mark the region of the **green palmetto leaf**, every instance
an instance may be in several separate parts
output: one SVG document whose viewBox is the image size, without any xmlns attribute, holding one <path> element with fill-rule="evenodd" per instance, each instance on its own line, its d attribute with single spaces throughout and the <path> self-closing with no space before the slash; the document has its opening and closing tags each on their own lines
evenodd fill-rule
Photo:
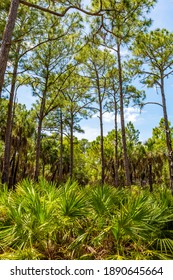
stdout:
<svg viewBox="0 0 173 280">
<path fill-rule="evenodd" d="M 6 223 L 6 227 L 1 227 L 0 232 L 0 243 L 1 247 L 11 246 L 15 248 L 22 248 L 29 247 L 31 248 L 34 244 L 47 239 L 48 234 L 50 236 L 54 234 L 57 230 L 58 226 L 55 219 L 56 213 L 55 204 L 47 201 L 45 197 L 39 196 L 39 192 L 37 188 L 31 183 L 26 181 L 17 187 L 16 192 L 9 196 L 8 200 L 6 204 L 6 211 L 8 217 Z"/>
<path fill-rule="evenodd" d="M 10 250 L 10 252 L 6 252 L 0 255 L 0 260 L 36 260 L 43 259 L 44 257 L 40 252 L 33 248 L 27 248 L 29 249 L 15 250 Z"/>
<path fill-rule="evenodd" d="M 90 200 L 90 205 L 91 207 L 94 211 L 96 215 L 109 215 L 115 209 L 114 196 L 114 189 L 105 185 L 102 187 L 99 186 L 94 188 L 90 194 L 89 198 Z"/>
<path fill-rule="evenodd" d="M 162 254 L 165 253 L 169 255 L 169 254 L 173 255 L 173 240 L 172 240 L 168 238 L 158 238 L 156 241 L 156 249 L 162 253 Z"/>
<path fill-rule="evenodd" d="M 88 214 L 88 210 L 86 201 L 86 197 L 85 194 L 80 191 L 78 184 L 75 182 L 71 184 L 69 180 L 65 185 L 66 186 L 62 186 L 59 192 L 59 198 L 58 203 L 59 203 L 58 207 L 60 214 L 60 215 L 65 216 L 71 218 L 80 218 L 84 217 Z"/>
</svg>

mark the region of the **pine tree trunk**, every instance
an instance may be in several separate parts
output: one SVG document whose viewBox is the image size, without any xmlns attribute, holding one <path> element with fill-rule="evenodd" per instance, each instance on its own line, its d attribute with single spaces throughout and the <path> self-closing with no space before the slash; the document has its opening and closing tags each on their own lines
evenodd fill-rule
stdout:
<svg viewBox="0 0 173 280">
<path fill-rule="evenodd" d="M 40 164 L 39 163 L 40 159 L 41 147 L 41 140 L 42 124 L 44 116 L 45 105 L 46 99 L 46 95 L 47 87 L 46 87 L 44 92 L 42 98 L 40 109 L 38 125 L 37 132 L 36 150 L 36 154 L 35 169 L 34 180 L 37 181 L 38 181 L 39 173 Z"/>
<path fill-rule="evenodd" d="M 104 185 L 105 177 L 105 167 L 104 152 L 104 143 L 103 128 L 103 119 L 102 106 L 100 103 L 100 142 L 101 158 L 101 182 L 102 186 Z"/>
<path fill-rule="evenodd" d="M 168 153 L 169 170 L 170 176 L 170 186 L 172 194 L 173 194 L 173 157 L 172 142 L 171 140 L 170 129 L 167 114 L 167 109 L 165 96 L 164 87 L 164 81 L 163 74 L 161 74 L 161 91 L 162 101 L 163 111 L 165 126 L 166 141 Z"/>
<path fill-rule="evenodd" d="M 121 123 L 122 139 L 123 153 L 123 157 L 125 173 L 126 182 L 126 186 L 130 186 L 131 184 L 130 178 L 129 163 L 127 152 L 126 137 L 125 127 L 124 112 L 124 101 L 123 92 L 123 88 L 122 83 L 123 85 L 122 76 L 122 71 L 121 60 L 120 49 L 120 45 L 121 44 L 117 43 L 117 49 L 118 63 L 119 81 L 120 100 L 120 117 Z"/>
<path fill-rule="evenodd" d="M 74 119 L 73 112 L 71 111 L 70 130 L 70 177 L 71 181 L 73 177 L 73 173 L 74 157 L 74 140 L 73 133 Z"/>
<path fill-rule="evenodd" d="M 60 108 L 60 158 L 59 173 L 59 181 L 62 182 L 63 172 L 63 122 L 62 115 L 62 111 Z"/>
<path fill-rule="evenodd" d="M 16 152 L 18 151 L 15 150 L 10 163 L 11 167 L 11 173 L 9 177 L 9 181 L 8 186 L 10 190 L 13 186 L 14 173 L 16 161 Z"/>
<path fill-rule="evenodd" d="M 152 163 L 150 159 L 149 164 L 149 180 L 150 192 L 153 192 L 153 184 L 152 171 Z"/>
<path fill-rule="evenodd" d="M 15 26 L 15 22 L 17 17 L 17 13 L 19 5 L 20 0 L 11 0 L 11 3 L 7 21 L 4 31 L 3 36 L 2 43 L 0 51 L 0 98 L 1 100 L 2 89 L 4 81 L 4 77 L 6 69 L 9 53 L 11 45 L 12 34 Z"/>
<path fill-rule="evenodd" d="M 99 76 L 96 67 L 95 68 L 96 75 L 96 79 L 98 94 L 99 108 L 99 112 L 100 128 L 100 145 L 101 161 L 101 183 L 102 187 L 103 187 L 105 180 L 105 166 L 104 149 L 104 143 L 103 126 L 103 107 L 102 109 L 103 97 L 101 95 L 100 83 L 99 82 Z"/>
<path fill-rule="evenodd" d="M 16 185 L 16 181 L 17 175 L 19 164 L 19 154 L 17 157 L 17 160 L 14 172 L 13 177 L 13 186 L 15 186 Z"/>
<path fill-rule="evenodd" d="M 119 180 L 118 179 L 118 132 L 117 117 L 118 116 L 117 103 L 115 96 L 114 97 L 114 103 L 115 117 L 114 121 L 115 137 L 114 153 L 114 166 L 115 174 L 114 181 L 115 187 L 118 187 Z"/>
<path fill-rule="evenodd" d="M 11 142 L 12 123 L 13 117 L 13 108 L 15 89 L 17 76 L 18 62 L 19 64 L 18 56 L 20 48 L 19 44 L 16 53 L 17 51 L 17 56 L 14 67 L 13 72 L 13 76 L 11 85 L 10 96 L 8 105 L 7 120 L 5 138 L 5 145 L 4 156 L 3 167 L 2 178 L 2 182 L 3 184 L 6 183 L 8 184 L 9 176 L 9 168 L 10 160 Z"/>
</svg>

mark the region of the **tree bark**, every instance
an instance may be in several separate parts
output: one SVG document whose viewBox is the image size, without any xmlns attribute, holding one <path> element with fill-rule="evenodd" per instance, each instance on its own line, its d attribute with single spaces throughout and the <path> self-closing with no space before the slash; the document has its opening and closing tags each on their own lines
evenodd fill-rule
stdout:
<svg viewBox="0 0 173 280">
<path fill-rule="evenodd" d="M 100 103 L 100 142 L 101 158 L 101 183 L 103 187 L 105 180 L 105 166 L 104 151 L 104 143 L 103 128 L 103 116 L 102 107 L 102 103 Z"/>
<path fill-rule="evenodd" d="M 19 5 L 19 0 L 11 0 L 11 3 L 7 21 L 4 31 L 3 36 L 2 43 L 0 51 L 0 98 L 1 100 L 2 89 L 4 81 L 4 77 L 7 65 L 8 58 L 11 45 L 12 35 L 15 26 L 15 22 L 17 17 L 17 13 Z"/>
<path fill-rule="evenodd" d="M 117 103 L 115 95 L 114 96 L 114 104 L 115 116 L 114 121 L 115 137 L 114 153 L 114 166 L 115 174 L 114 181 L 115 187 L 118 187 L 119 180 L 118 179 L 118 131 L 117 118 L 118 112 L 117 107 Z"/>
<path fill-rule="evenodd" d="M 13 75 L 11 85 L 10 96 L 8 105 L 7 120 L 6 126 L 5 141 L 4 162 L 3 160 L 2 182 L 3 184 L 6 183 L 8 184 L 9 176 L 10 155 L 11 147 L 11 135 L 12 129 L 13 111 L 13 106 L 14 100 L 15 88 L 17 77 L 17 72 L 19 60 L 18 61 L 18 56 L 20 49 L 20 45 L 18 45 L 17 50 L 17 55 L 13 71 Z"/>
<path fill-rule="evenodd" d="M 45 90 L 44 90 L 40 107 L 39 119 L 38 124 L 37 133 L 36 150 L 36 154 L 35 169 L 34 180 L 37 181 L 38 181 L 39 173 L 39 169 L 40 165 L 39 163 L 40 159 L 41 147 L 41 138 L 42 124 L 44 116 L 45 105 L 46 101 L 47 84 L 47 81 L 46 83 Z"/>
<path fill-rule="evenodd" d="M 63 122 L 62 115 L 62 111 L 60 108 L 60 158 L 59 173 L 59 181 L 62 182 L 63 170 Z"/>
<path fill-rule="evenodd" d="M 150 159 L 149 164 L 149 182 L 150 192 L 153 192 L 153 182 L 152 169 L 152 163 Z"/>
<path fill-rule="evenodd" d="M 74 157 L 74 143 L 73 134 L 74 118 L 72 110 L 71 112 L 71 118 L 70 123 L 71 121 L 70 126 L 70 179 L 74 178 L 73 177 L 73 173 Z"/>
<path fill-rule="evenodd" d="M 9 177 L 9 184 L 8 185 L 10 190 L 12 188 L 14 179 L 14 173 L 16 161 L 16 150 L 15 150 L 13 155 L 12 158 L 10 166 L 11 164 L 11 173 Z"/>
<path fill-rule="evenodd" d="M 161 74 L 161 93 L 162 99 L 163 111 L 165 126 L 166 141 L 168 153 L 169 170 L 170 176 L 170 188 L 173 195 L 173 157 L 172 142 L 171 140 L 170 129 L 167 114 L 167 109 L 165 96 L 164 87 L 164 78 L 162 72 Z"/>
<path fill-rule="evenodd" d="M 14 172 L 13 177 L 13 186 L 17 185 L 16 184 L 16 181 L 17 175 L 19 164 L 19 153 L 17 157 L 17 162 L 16 163 Z"/>
<path fill-rule="evenodd" d="M 126 182 L 126 186 L 130 186 L 131 184 L 130 178 L 129 163 L 127 152 L 126 137 L 125 127 L 124 112 L 124 103 L 123 88 L 122 71 L 121 59 L 120 50 L 120 44 L 118 41 L 117 46 L 117 52 L 118 64 L 119 82 L 120 100 L 120 114 L 121 124 L 122 138 L 123 154 L 123 158 L 125 173 Z"/>
<path fill-rule="evenodd" d="M 99 109 L 100 128 L 100 144 L 101 160 L 101 183 L 102 187 L 103 187 L 105 180 L 105 166 L 104 149 L 104 143 L 103 126 L 103 116 L 102 99 L 100 85 L 99 81 L 99 77 L 98 72 L 95 65 L 93 66 L 95 66 L 96 76 L 97 87 L 98 93 Z"/>
</svg>

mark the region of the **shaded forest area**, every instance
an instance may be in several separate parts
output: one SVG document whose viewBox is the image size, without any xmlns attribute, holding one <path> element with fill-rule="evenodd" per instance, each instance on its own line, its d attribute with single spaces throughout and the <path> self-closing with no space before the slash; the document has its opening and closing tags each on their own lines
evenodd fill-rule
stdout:
<svg viewBox="0 0 173 280">
<path fill-rule="evenodd" d="M 172 259 L 173 251 L 173 159 L 172 142 L 173 130 L 168 118 L 166 100 L 165 81 L 173 74 L 173 34 L 164 28 L 150 31 L 151 21 L 149 13 L 157 1 L 126 0 L 114 1 L 109 0 L 89 1 L 86 6 L 84 1 L 31 0 L 27 1 L 11 0 L 0 4 L 0 38 L 1 42 L 0 59 L 0 173 L 1 180 L 0 199 L 0 259 Z M 162 107 L 163 115 L 157 127 L 153 128 L 152 137 L 143 143 L 139 139 L 139 132 L 131 122 L 125 124 L 125 109 L 134 106 L 142 110 L 147 103 Z M 99 118 L 100 134 L 94 141 L 80 140 L 75 136 L 76 132 L 84 132 L 80 122 L 97 114 Z M 17 93 L 22 88 L 24 96 L 30 89 L 35 97 L 35 102 L 30 110 L 17 101 Z M 149 88 L 156 88 L 161 97 L 162 103 L 146 102 L 146 92 L 135 85 L 144 85 Z M 106 111 L 114 115 L 114 129 L 105 137 L 103 117 Z M 120 128 L 117 122 L 120 118 Z"/>
</svg>

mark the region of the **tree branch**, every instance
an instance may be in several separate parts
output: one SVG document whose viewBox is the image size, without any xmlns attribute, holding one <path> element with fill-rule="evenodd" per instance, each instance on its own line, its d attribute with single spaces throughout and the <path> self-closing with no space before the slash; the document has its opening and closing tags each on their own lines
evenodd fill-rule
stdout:
<svg viewBox="0 0 173 280">
<path fill-rule="evenodd" d="M 163 109 L 163 105 L 157 102 L 145 102 L 147 103 L 143 103 L 140 105 L 144 106 L 149 104 L 154 105 L 158 105 L 162 107 Z"/>
<path fill-rule="evenodd" d="M 63 11 L 65 12 L 60 13 L 53 11 L 47 8 L 44 8 L 38 5 L 34 4 L 21 0 L 20 1 L 20 3 L 26 6 L 35 8 L 44 12 L 46 12 L 52 14 L 56 16 L 61 17 L 65 16 L 65 15 L 70 9 L 74 9 L 79 11 L 88 15 L 95 16 L 101 16 L 103 15 L 99 13 L 102 11 L 102 4 L 100 8 L 97 12 L 90 12 L 83 9 L 79 7 L 72 5 L 68 7 Z"/>
</svg>

